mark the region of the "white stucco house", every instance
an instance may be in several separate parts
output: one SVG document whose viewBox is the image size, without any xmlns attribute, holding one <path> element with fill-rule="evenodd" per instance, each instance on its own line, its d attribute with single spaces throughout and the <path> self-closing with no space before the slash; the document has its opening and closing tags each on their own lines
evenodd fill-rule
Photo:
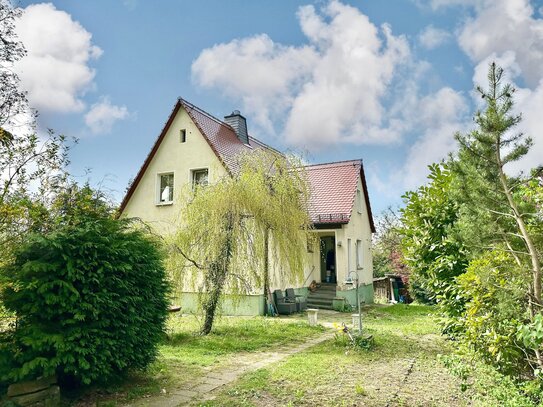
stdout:
<svg viewBox="0 0 543 407">
<path fill-rule="evenodd" d="M 235 172 L 237 163 L 236 157 L 239 153 L 263 149 L 278 152 L 249 135 L 245 118 L 237 111 L 221 120 L 179 97 L 166 123 L 121 203 L 120 212 L 122 217 L 137 217 L 145 221 L 158 233 L 165 234 L 173 232 L 178 220 L 181 202 L 176 201 L 176 192 L 194 183 L 213 183 Z M 338 162 L 310 165 L 306 167 L 311 189 L 310 214 L 314 231 L 317 236 L 315 247 L 308 246 L 307 263 L 303 281 L 284 281 L 271 274 L 271 290 L 294 287 L 298 294 L 307 296 L 310 305 L 323 308 L 332 308 L 334 301 L 346 301 L 354 306 L 356 302 L 354 286 L 351 280 L 355 273 L 359 276 L 361 297 L 364 302 L 369 303 L 373 301 L 371 238 L 375 231 L 362 161 L 351 160 Z M 264 297 L 262 287 L 254 287 L 254 294 L 245 296 L 234 304 L 227 300 L 223 302 L 223 312 L 244 315 L 264 314 Z M 188 291 L 180 294 L 179 302 L 185 311 L 192 311 L 196 305 L 196 293 Z M 328 294 L 310 293 L 307 288 L 312 281 L 322 284 Z"/>
</svg>

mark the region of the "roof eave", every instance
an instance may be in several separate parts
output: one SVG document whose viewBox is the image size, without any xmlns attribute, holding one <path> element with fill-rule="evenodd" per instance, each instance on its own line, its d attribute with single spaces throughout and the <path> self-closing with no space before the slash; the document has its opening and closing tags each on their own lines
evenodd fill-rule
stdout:
<svg viewBox="0 0 543 407">
<path fill-rule="evenodd" d="M 129 201 L 153 158 L 172 123 L 181 105 L 179 98 L 175 104 L 170 115 L 161 132 L 153 145 L 152 149 L 147 156 L 137 175 L 134 179 L 123 199 L 119 208 L 118 215 L 119 217 L 121 215 Z"/>
</svg>

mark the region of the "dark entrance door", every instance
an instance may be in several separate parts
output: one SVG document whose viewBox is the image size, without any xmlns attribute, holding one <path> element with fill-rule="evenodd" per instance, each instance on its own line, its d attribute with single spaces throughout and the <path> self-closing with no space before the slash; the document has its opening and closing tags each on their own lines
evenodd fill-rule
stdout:
<svg viewBox="0 0 543 407">
<path fill-rule="evenodd" d="M 321 270 L 321 281 L 331 283 L 337 283 L 335 243 L 335 236 L 321 236 L 320 239 L 320 248 Z"/>
</svg>

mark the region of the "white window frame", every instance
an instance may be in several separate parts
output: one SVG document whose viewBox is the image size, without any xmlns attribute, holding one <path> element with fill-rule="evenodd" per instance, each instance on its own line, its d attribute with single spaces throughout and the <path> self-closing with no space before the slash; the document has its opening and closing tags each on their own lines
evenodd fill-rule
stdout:
<svg viewBox="0 0 543 407">
<path fill-rule="evenodd" d="M 174 203 L 175 195 L 174 197 L 175 191 L 175 181 L 176 177 L 174 171 L 165 171 L 163 172 L 157 173 L 156 182 L 156 187 L 155 204 L 158 206 L 166 206 L 171 205 Z M 168 175 L 172 175 L 173 177 L 173 183 L 172 200 L 170 201 L 161 201 L 161 180 L 163 176 L 167 176 Z"/>
<path fill-rule="evenodd" d="M 210 175 L 210 171 L 208 167 L 203 167 L 199 168 L 196 168 L 190 169 L 189 174 L 189 181 L 192 188 L 193 190 L 195 187 L 194 179 L 195 173 L 196 173 L 200 171 L 207 171 L 207 182 L 209 185 Z"/>
<path fill-rule="evenodd" d="M 360 215 L 363 211 L 362 210 L 362 193 L 360 189 L 357 189 L 356 194 L 357 206 L 357 210 Z"/>
<path fill-rule="evenodd" d="M 363 251 L 362 240 L 358 240 L 360 239 L 356 240 L 356 259 L 357 269 L 359 269 L 359 270 L 363 268 Z"/>
<path fill-rule="evenodd" d="M 351 242 L 351 238 L 347 239 L 347 265 L 348 269 L 347 272 L 349 273 L 354 270 L 352 270 L 352 261 L 351 259 L 352 255 Z"/>
<path fill-rule="evenodd" d="M 185 129 L 180 129 L 180 143 L 186 143 L 187 139 L 187 130 Z"/>
</svg>

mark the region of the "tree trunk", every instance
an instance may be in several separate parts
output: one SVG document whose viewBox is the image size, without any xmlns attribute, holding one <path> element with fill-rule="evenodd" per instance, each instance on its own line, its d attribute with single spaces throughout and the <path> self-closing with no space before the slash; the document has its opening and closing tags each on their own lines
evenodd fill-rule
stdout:
<svg viewBox="0 0 543 407">
<path fill-rule="evenodd" d="M 529 253 L 531 261 L 532 271 L 532 279 L 533 277 L 531 292 L 532 297 L 529 302 L 529 306 L 532 317 L 536 314 L 541 312 L 542 300 L 541 269 L 539 255 L 516 203 L 514 200 L 508 185 L 506 176 L 504 172 L 500 154 L 500 149 L 498 143 L 496 154 L 497 161 L 499 166 L 499 176 L 502 187 L 514 217 Z M 539 349 L 533 349 L 540 369 L 543 367 L 543 356 Z M 534 302 L 538 309 L 533 309 Z"/>
<path fill-rule="evenodd" d="M 206 335 L 211 332 L 214 320 L 216 310 L 223 292 L 224 285 L 227 277 L 232 255 L 233 241 L 233 214 L 229 213 L 226 217 L 225 235 L 220 257 L 214 260 L 210 266 L 207 281 L 208 293 L 203 305 L 205 316 L 204 323 L 201 330 L 201 335 Z"/>
<path fill-rule="evenodd" d="M 213 325 L 216 310 L 222 293 L 227 270 L 223 268 L 220 264 L 216 263 L 210 266 L 210 282 L 211 287 L 208 292 L 207 297 L 203 305 L 205 316 L 204 323 L 201 330 L 201 335 L 206 335 L 210 333 Z"/>
<path fill-rule="evenodd" d="M 270 305 L 269 298 L 269 230 L 270 229 L 266 228 L 264 238 L 264 262 L 263 269 L 264 267 L 263 274 L 263 285 L 264 303 L 265 307 L 264 311 L 265 315 L 270 315 L 269 309 Z"/>
</svg>

